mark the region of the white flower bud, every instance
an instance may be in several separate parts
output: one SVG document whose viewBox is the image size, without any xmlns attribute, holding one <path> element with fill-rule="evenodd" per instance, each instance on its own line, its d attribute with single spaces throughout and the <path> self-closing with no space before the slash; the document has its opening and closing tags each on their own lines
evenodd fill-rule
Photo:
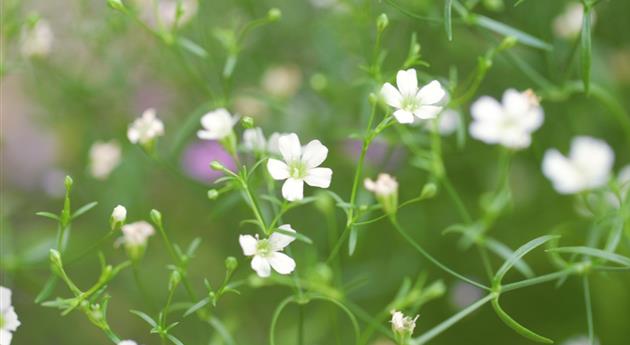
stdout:
<svg viewBox="0 0 630 345">
<path fill-rule="evenodd" d="M 123 223 L 126 219 L 127 213 L 127 211 L 125 207 L 121 205 L 117 205 L 113 210 L 112 215 L 112 220 L 119 223 Z"/>
</svg>

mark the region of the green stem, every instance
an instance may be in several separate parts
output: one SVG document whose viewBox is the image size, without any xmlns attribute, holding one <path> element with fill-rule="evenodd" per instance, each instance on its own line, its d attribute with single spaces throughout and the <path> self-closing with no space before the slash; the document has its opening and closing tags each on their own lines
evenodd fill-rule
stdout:
<svg viewBox="0 0 630 345">
<path fill-rule="evenodd" d="M 400 226 L 398 222 L 393 215 L 390 219 L 392 224 L 396 229 L 404 238 L 404 239 L 426 258 L 441 269 L 459 279 L 472 285 L 487 291 L 491 291 L 492 289 L 480 283 L 474 281 L 454 271 L 446 266 L 436 259 L 431 255 L 407 234 L 405 230 Z"/>
<path fill-rule="evenodd" d="M 589 345 L 594 345 L 594 333 L 593 316 L 592 307 L 588 277 L 587 275 L 583 275 L 583 279 L 584 297 L 586 309 L 587 319 L 588 333 Z"/>
<path fill-rule="evenodd" d="M 517 282 L 504 285 L 501 288 L 502 293 L 507 292 L 539 284 L 544 283 L 555 280 L 576 272 L 576 267 L 570 267 L 570 268 L 560 271 L 528 279 Z"/>
<path fill-rule="evenodd" d="M 258 204 L 247 183 L 247 181 L 241 178 L 241 184 L 246 196 L 251 209 L 255 216 L 259 226 L 265 235 L 269 235 L 269 229 L 267 229 L 266 225 Z"/>
</svg>

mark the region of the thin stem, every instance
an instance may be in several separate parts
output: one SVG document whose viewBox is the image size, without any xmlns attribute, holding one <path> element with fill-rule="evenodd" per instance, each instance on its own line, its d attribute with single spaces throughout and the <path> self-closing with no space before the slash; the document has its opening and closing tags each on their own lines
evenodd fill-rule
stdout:
<svg viewBox="0 0 630 345">
<path fill-rule="evenodd" d="M 492 281 L 494 274 L 494 273 L 490 260 L 487 250 L 485 246 L 479 243 L 476 243 L 476 246 L 479 252 L 482 259 L 483 265 L 489 280 Z"/>
<path fill-rule="evenodd" d="M 459 321 L 496 297 L 495 293 L 491 293 L 449 318 L 422 335 L 416 338 L 412 339 L 411 344 L 416 345 L 421 345 L 426 343 Z"/>
<path fill-rule="evenodd" d="M 480 283 L 474 281 L 454 271 L 446 266 L 436 259 L 431 255 L 407 234 L 403 228 L 399 224 L 395 217 L 391 216 L 390 219 L 392 224 L 396 229 L 404 238 L 411 245 L 426 258 L 441 269 L 459 279 L 472 285 L 485 290 L 491 291 L 492 289 Z"/>
<path fill-rule="evenodd" d="M 441 179 L 442 184 L 453 201 L 454 202 L 459 213 L 464 222 L 468 224 L 472 223 L 472 218 L 465 205 L 463 201 L 457 192 L 454 188 L 447 175 L 445 173 Z"/>
<path fill-rule="evenodd" d="M 589 345 L 594 345 L 594 334 L 593 317 L 591 300 L 589 283 L 587 275 L 583 275 L 583 279 L 584 297 L 586 309 L 587 318 L 588 332 Z"/>
<path fill-rule="evenodd" d="M 268 235 L 269 230 L 267 228 L 263 217 L 258 204 L 247 183 L 248 182 L 241 178 L 241 184 L 243 188 L 249 204 L 260 227 L 264 234 Z"/>
<path fill-rule="evenodd" d="M 576 270 L 575 266 L 570 268 L 560 271 L 528 279 L 513 283 L 507 284 L 502 286 L 501 291 L 503 292 L 507 292 L 518 289 L 552 281 L 566 276 L 575 272 Z"/>
</svg>

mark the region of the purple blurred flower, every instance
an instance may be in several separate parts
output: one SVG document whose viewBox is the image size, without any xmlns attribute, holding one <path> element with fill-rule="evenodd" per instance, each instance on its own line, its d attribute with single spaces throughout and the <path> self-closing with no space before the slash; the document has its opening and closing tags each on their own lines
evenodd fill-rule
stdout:
<svg viewBox="0 0 630 345">
<path fill-rule="evenodd" d="M 236 166 L 232 158 L 226 150 L 216 141 L 196 140 L 186 148 L 182 156 L 181 164 L 186 174 L 192 178 L 208 184 L 223 176 L 223 173 L 210 169 L 209 165 L 213 161 L 218 161 L 230 170 L 235 170 Z"/>
<path fill-rule="evenodd" d="M 405 155 L 404 151 L 401 147 L 393 146 L 382 140 L 374 140 L 369 147 L 366 156 L 366 163 L 373 166 L 377 166 L 384 165 L 384 170 L 392 170 L 399 166 Z M 343 142 L 343 152 L 355 163 L 358 161 L 362 147 L 362 140 L 356 139 L 348 139 Z"/>
<path fill-rule="evenodd" d="M 449 298 L 451 303 L 458 309 L 462 309 L 466 307 L 479 300 L 483 295 L 483 291 L 476 287 L 463 282 L 458 281 L 451 287 L 450 294 Z"/>
</svg>

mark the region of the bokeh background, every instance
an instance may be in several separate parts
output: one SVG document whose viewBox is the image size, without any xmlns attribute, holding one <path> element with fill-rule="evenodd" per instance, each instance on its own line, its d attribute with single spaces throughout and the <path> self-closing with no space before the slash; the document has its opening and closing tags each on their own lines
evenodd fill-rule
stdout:
<svg viewBox="0 0 630 345">
<path fill-rule="evenodd" d="M 335 171 L 331 189 L 347 199 L 360 145 L 350 137 L 364 127 L 368 112 L 367 96 L 379 87 L 361 67 L 372 62 L 376 17 L 386 12 L 390 23 L 383 37 L 385 79 L 391 78 L 406 56 L 411 34 L 415 32 L 429 67 L 419 69 L 420 78 L 447 80 L 455 69 L 461 80 L 474 71 L 478 57 L 500 41 L 500 36 L 462 22 L 454 13 L 453 42 L 448 42 L 442 21 L 443 1 L 273 0 L 199 1 L 195 15 L 179 27 L 179 35 L 199 44 L 208 54 L 207 59 L 165 44 L 136 22 L 108 7 L 105 0 L 2 1 L 1 127 L 2 181 L 2 285 L 13 288 L 15 307 L 22 323 L 13 340 L 16 345 L 54 345 L 105 344 L 109 341 L 77 311 L 61 318 L 58 311 L 32 303 L 48 276 L 48 249 L 54 245 L 55 223 L 33 215 L 38 211 L 59 211 L 62 205 L 64 175 L 71 175 L 75 182 L 72 199 L 75 206 L 98 200 L 99 205 L 74 223 L 69 252 L 79 253 L 107 233 L 111 211 L 116 204 L 126 205 L 130 220 L 147 219 L 152 207 L 161 211 L 173 239 L 184 246 L 198 236 L 204 241 L 189 269 L 195 287 L 201 294 L 204 277 L 217 284 L 223 279 L 225 256 L 236 256 L 241 264 L 234 279 L 245 279 L 252 274 L 237 242 L 238 234 L 254 230 L 240 222 L 250 214 L 236 192 L 211 202 L 206 195 L 216 174 L 206 167 L 213 158 L 231 163 L 218 144 L 195 139 L 199 116 L 221 102 L 237 113 L 253 117 L 265 132 L 295 132 L 307 140 L 318 138 L 331 149 L 326 165 Z M 478 93 L 499 97 L 506 88 L 533 89 L 544 97 L 545 125 L 535 133 L 532 147 L 515 155 L 510 181 L 514 196 L 510 209 L 498 219 L 490 234 L 514 248 L 565 223 L 563 243 L 581 243 L 589 231 L 589 221 L 577 215 L 573 198 L 558 195 L 539 170 L 544 150 L 554 146 L 566 151 L 573 135 L 589 135 L 606 140 L 616 151 L 616 170 L 630 162 L 629 139 L 623 125 L 630 109 L 630 1 L 603 0 L 597 7 L 593 35 L 592 80 L 611 101 L 562 88 L 580 79 L 578 55 L 567 65 L 576 38 L 554 31 L 554 21 L 572 1 L 527 0 L 515 8 L 512 0 L 463 1 L 480 13 L 547 41 L 554 47 L 548 51 L 518 45 L 510 50 L 557 87 L 549 89 L 535 83 L 504 54 L 498 54 Z M 351 257 L 342 249 L 343 276 L 333 278 L 348 287 L 343 297 L 370 313 L 377 314 L 392 300 L 406 276 L 413 281 L 425 273 L 428 284 L 441 279 L 445 294 L 421 307 L 416 333 L 429 329 L 478 297 L 480 292 L 458 283 L 432 266 L 403 241 L 385 221 L 358 230 L 356 251 Z M 570 279 L 558 289 L 549 283 L 521 290 L 502 297 L 504 308 L 527 326 L 560 342 L 586 333 L 586 319 L 580 280 Z M 128 270 L 111 284 L 110 323 L 119 334 L 147 345 L 160 341 L 149 333 L 147 325 L 127 310 L 146 309 L 142 300 L 165 300 L 169 260 L 158 237 L 151 239 L 140 273 L 149 288 L 148 296 L 141 296 Z M 439 193 L 433 200 L 402 210 L 401 221 L 429 251 L 457 270 L 483 280 L 484 274 L 477 252 L 458 248 L 456 235 L 441 235 L 445 227 L 462 221 L 446 193 Z M 448 173 L 474 216 L 480 213 L 480 196 L 494 188 L 497 176 L 498 149 L 467 138 L 460 146 L 455 134 L 444 137 L 444 158 Z M 215 309 L 239 344 L 266 344 L 273 309 L 292 290 L 288 287 L 244 285 L 240 295 L 227 295 Z M 596 333 L 603 345 L 625 345 L 630 337 L 630 274 L 612 273 L 591 279 Z M 311 246 L 297 242 L 293 249 L 300 276 L 331 285 L 330 270 L 322 265 L 329 252 L 329 227 L 343 227 L 343 212 L 332 218 L 324 214 L 325 200 L 319 207 L 305 206 L 289 213 L 287 221 L 316 242 Z M 427 180 L 427 173 L 411 164 L 410 153 L 401 145 L 398 131 L 390 129 L 369 153 L 366 177 L 384 170 L 398 176 L 401 201 L 415 197 Z M 487 305 L 434 340 L 433 344 L 530 344 L 502 324 Z M 327 304 L 313 303 L 304 308 L 307 344 L 350 344 L 349 320 Z M 126 140 L 127 125 L 149 107 L 154 107 L 167 128 L 158 148 L 166 159 L 159 165 Z M 282 20 L 252 30 L 244 41 L 232 79 L 227 86 L 220 76 L 228 54 L 217 38 L 257 18 L 265 17 L 270 7 L 282 10 Z M 94 142 L 116 140 L 122 147 L 122 162 L 105 178 L 95 178 L 90 172 L 90 148 Z M 28 57 L 23 50 L 24 28 L 40 19 L 48 22 L 53 38 L 44 55 Z M 190 319 L 175 332 L 187 344 L 221 344 L 204 325 Z M 95 254 L 67 269 L 83 288 L 97 278 L 98 261 Z M 297 307 L 291 306 L 279 321 L 279 344 L 295 344 Z M 542 250 L 526 258 L 537 274 L 554 270 Z M 102 248 L 111 263 L 125 260 L 125 252 L 108 244 Z M 420 146 L 428 141 L 426 131 L 413 129 Z M 384 345 L 391 343 L 377 333 L 367 343 Z M 391 3 L 426 18 L 420 19 L 404 13 Z M 465 122 L 470 122 L 467 104 L 460 112 Z M 54 295 L 69 296 L 60 285 Z M 370 200 L 364 190 L 359 199 Z"/>
</svg>

